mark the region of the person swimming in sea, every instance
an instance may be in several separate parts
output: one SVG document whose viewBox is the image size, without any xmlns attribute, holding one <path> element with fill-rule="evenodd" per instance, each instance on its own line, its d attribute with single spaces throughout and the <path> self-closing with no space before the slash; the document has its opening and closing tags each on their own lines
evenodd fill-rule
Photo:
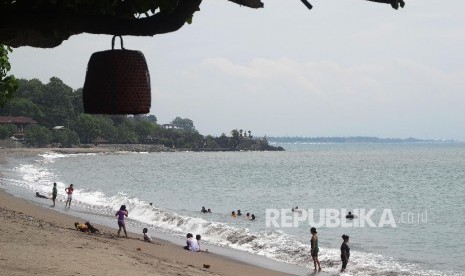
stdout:
<svg viewBox="0 0 465 276">
<path fill-rule="evenodd" d="M 354 215 L 350 212 L 348 212 L 347 216 L 346 214 L 346 219 L 354 219 Z"/>
</svg>

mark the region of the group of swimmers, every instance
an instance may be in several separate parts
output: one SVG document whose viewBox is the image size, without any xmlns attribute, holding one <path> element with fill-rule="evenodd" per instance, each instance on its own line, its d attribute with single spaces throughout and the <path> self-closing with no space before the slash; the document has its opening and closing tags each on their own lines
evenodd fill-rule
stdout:
<svg viewBox="0 0 465 276">
<path fill-rule="evenodd" d="M 231 212 L 231 217 L 236 218 L 239 216 L 243 216 L 242 215 L 240 208 L 238 211 L 237 209 L 237 213 L 234 211 Z M 251 221 L 255 221 L 256 218 L 254 214 L 246 213 L 246 214 L 245 218 L 251 220 Z"/>
<path fill-rule="evenodd" d="M 206 209 L 203 205 L 201 211 L 203 213 L 211 213 L 212 212 L 210 208 Z"/>
<path fill-rule="evenodd" d="M 323 270 L 321 268 L 321 266 L 318 257 L 319 250 L 318 241 L 317 231 L 315 227 L 311 227 L 310 231 L 312 235 L 311 240 L 311 254 L 314 264 L 314 272 Z M 350 249 L 348 245 L 349 241 L 349 236 L 344 234 L 342 236 L 343 242 L 340 249 L 341 251 L 341 255 L 342 267 L 340 271 L 342 273 L 344 272 L 347 266 L 349 260 L 350 254 Z"/>
<path fill-rule="evenodd" d="M 236 211 L 232 211 L 231 213 L 231 217 L 236 218 L 239 216 L 242 216 L 242 213 L 240 209 L 238 209 L 236 213 Z M 255 221 L 256 218 L 254 214 L 246 213 L 245 218 L 252 221 Z M 202 205 L 201 212 L 204 213 L 212 213 L 211 209 L 209 208 L 207 209 L 203 206 Z"/>
</svg>

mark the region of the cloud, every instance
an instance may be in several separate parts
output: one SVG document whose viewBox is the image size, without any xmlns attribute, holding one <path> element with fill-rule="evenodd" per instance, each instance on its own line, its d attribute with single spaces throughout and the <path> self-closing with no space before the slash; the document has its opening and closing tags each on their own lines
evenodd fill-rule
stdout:
<svg viewBox="0 0 465 276">
<path fill-rule="evenodd" d="M 416 136 L 406 132 L 427 127 L 419 121 L 434 122 L 439 118 L 443 120 L 453 120 L 462 110 L 460 103 L 465 99 L 461 92 L 464 85 L 465 75 L 463 71 L 445 72 L 410 59 L 394 59 L 388 62 L 379 62 L 362 64 L 344 65 L 335 61 L 303 62 L 287 58 L 274 59 L 256 58 L 247 63 L 238 63 L 224 57 L 206 59 L 183 71 L 180 77 L 183 81 L 175 83 L 169 91 L 157 91 L 172 95 L 172 102 L 166 102 L 161 105 L 172 106 L 187 113 L 201 129 L 203 124 L 209 126 L 204 128 L 207 133 L 217 134 L 219 129 L 229 127 L 225 132 L 235 127 L 252 129 L 260 133 L 283 135 L 284 128 L 298 135 L 336 135 L 338 131 L 355 135 L 363 133 L 367 135 L 383 134 L 389 137 L 380 125 L 402 128 L 405 136 Z M 308 129 L 297 127 L 307 125 Z"/>
</svg>

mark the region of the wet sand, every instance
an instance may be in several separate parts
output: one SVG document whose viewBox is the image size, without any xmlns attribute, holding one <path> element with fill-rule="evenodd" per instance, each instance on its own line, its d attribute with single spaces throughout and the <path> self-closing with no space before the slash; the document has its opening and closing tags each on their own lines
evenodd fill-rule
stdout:
<svg viewBox="0 0 465 276">
<path fill-rule="evenodd" d="M 110 275 L 114 276 L 123 275 L 189 275 L 287 275 L 283 273 L 256 266 L 213 253 L 197 253 L 186 251 L 179 246 L 166 241 L 154 239 L 154 243 L 148 243 L 140 240 L 141 235 L 128 233 L 129 239 L 116 237 L 116 228 L 110 228 L 98 225 L 93 225 L 100 229 L 100 234 L 89 234 L 78 231 L 74 227 L 74 222 L 84 222 L 80 219 L 70 216 L 48 208 L 43 208 L 35 204 L 13 196 L 0 189 L 0 275 Z M 18 158 L 35 156 L 50 149 L 0 149 L 0 163 L 7 162 L 8 157 Z M 58 149 L 63 153 L 94 152 L 101 152 L 101 149 L 72 149 L 68 150 Z M 204 264 L 211 266 L 204 269 Z"/>
</svg>

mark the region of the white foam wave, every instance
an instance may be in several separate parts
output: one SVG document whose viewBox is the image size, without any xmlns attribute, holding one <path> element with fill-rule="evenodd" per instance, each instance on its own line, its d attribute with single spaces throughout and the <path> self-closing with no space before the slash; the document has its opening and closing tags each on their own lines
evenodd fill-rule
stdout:
<svg viewBox="0 0 465 276">
<path fill-rule="evenodd" d="M 259 231 L 252 231 L 246 226 L 216 221 L 214 216 L 200 217 L 179 214 L 171 210 L 166 210 L 152 206 L 136 197 L 123 193 L 110 196 L 101 191 L 88 189 L 75 189 L 74 203 L 86 210 L 100 214 L 113 214 L 121 205 L 125 204 L 130 212 L 130 217 L 132 221 L 152 227 L 164 232 L 179 236 L 183 236 L 189 232 L 202 235 L 204 241 L 208 243 L 240 250 L 267 257 L 275 260 L 306 267 L 311 267 L 309 245 L 302 242 L 297 238 L 279 230 Z M 349 273 L 356 275 L 460 275 L 458 274 L 423 270 L 414 264 L 403 263 L 382 255 L 356 251 L 352 251 L 349 269 Z M 14 185 L 21 186 L 34 191 L 47 192 L 51 190 L 51 181 L 57 177 L 54 173 L 43 168 L 38 164 L 23 164 L 13 169 L 17 174 L 23 176 L 17 181 L 9 181 Z M 337 271 L 340 266 L 340 251 L 336 248 L 321 248 L 320 255 L 320 260 L 326 271 Z M 68 156 L 60 154 L 45 154 L 43 158 L 49 161 Z M 59 189 L 64 189 L 67 185 L 56 180 Z"/>
</svg>

